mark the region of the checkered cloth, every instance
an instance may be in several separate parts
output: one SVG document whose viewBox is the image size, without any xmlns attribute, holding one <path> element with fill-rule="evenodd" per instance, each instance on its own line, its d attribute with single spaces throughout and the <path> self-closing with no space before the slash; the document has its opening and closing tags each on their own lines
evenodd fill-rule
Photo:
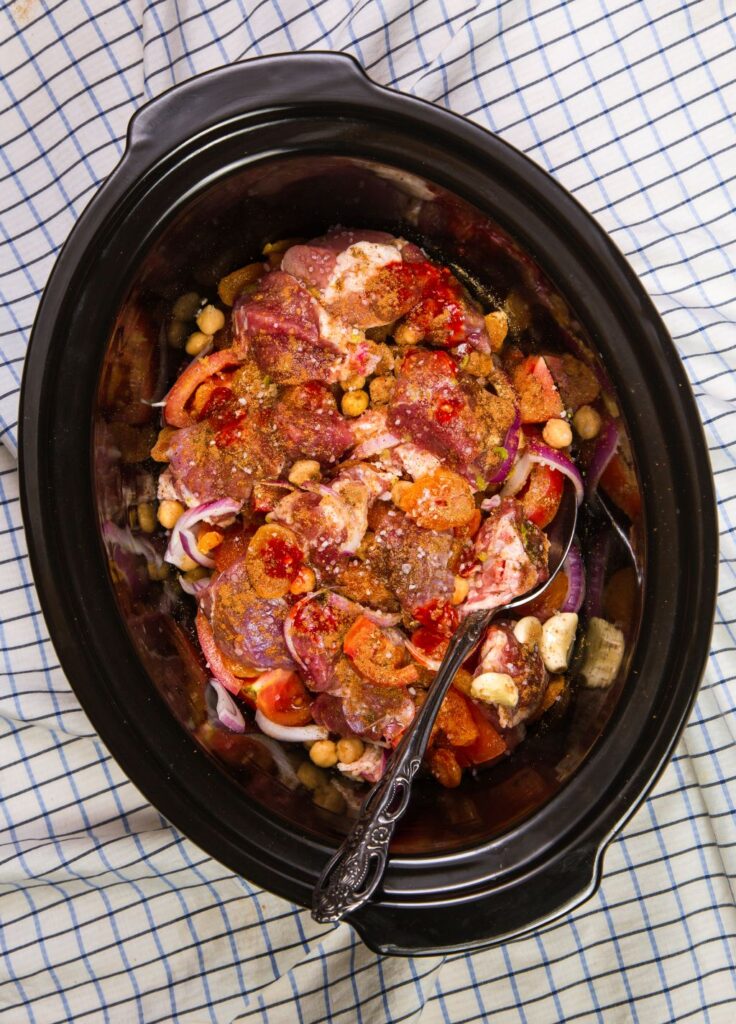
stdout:
<svg viewBox="0 0 736 1024">
<path fill-rule="evenodd" d="M 735 194 L 736 23 L 733 0 L 313 0 L 16 0 L 0 10 L 1 127 L 0 402 L 0 752 L 3 829 L 0 839 L 0 1019 L 4 1022 L 310 1022 L 573 1022 L 732 1022 L 736 1017 L 735 945 L 736 607 L 736 240 Z M 18 391 L 23 358 L 39 297 L 59 249 L 84 207 L 123 152 L 127 121 L 140 103 L 196 73 L 259 54 L 318 48 L 352 52 L 376 80 L 464 113 L 527 153 L 575 194 L 623 250 L 663 315 L 691 377 L 706 428 L 719 496 L 721 540 L 721 595 L 707 674 L 691 722 L 655 792 L 609 848 L 601 889 L 587 904 L 547 931 L 491 951 L 410 961 L 375 957 L 346 926 L 317 927 L 304 912 L 234 876 L 175 831 L 134 789 L 96 738 L 56 662 L 30 575 L 19 508 L 16 460 Z"/>
</svg>

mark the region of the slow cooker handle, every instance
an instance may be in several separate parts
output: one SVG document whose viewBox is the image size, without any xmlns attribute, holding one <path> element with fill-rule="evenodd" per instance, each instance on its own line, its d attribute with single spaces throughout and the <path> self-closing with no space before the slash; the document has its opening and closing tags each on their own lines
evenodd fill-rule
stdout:
<svg viewBox="0 0 736 1024">
<path fill-rule="evenodd" d="M 178 146 L 231 118 L 255 111 L 261 112 L 284 106 L 354 102 L 359 103 L 369 98 L 372 91 L 382 88 L 370 80 L 361 65 L 350 54 L 311 51 L 307 53 L 278 55 L 247 60 L 197 76 L 182 84 L 173 87 L 147 103 L 135 113 L 128 126 L 127 150 L 154 159 L 161 158 Z"/>
</svg>

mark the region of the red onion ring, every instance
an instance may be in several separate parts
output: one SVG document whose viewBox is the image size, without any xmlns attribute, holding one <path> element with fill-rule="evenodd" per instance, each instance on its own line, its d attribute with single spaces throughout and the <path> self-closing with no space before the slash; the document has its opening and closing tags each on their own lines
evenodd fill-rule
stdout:
<svg viewBox="0 0 736 1024">
<path fill-rule="evenodd" d="M 327 738 L 329 734 L 325 727 L 313 724 L 304 726 L 285 726 L 277 724 L 266 717 L 258 708 L 255 714 L 256 724 L 264 734 L 278 740 L 286 742 L 308 742 Z"/>
<path fill-rule="evenodd" d="M 409 640 L 405 638 L 404 643 L 406 648 L 412 656 L 418 663 L 435 672 L 439 670 L 441 664 L 440 660 L 432 658 Z"/>
<path fill-rule="evenodd" d="M 524 486 L 529 476 L 532 466 L 532 462 L 527 451 L 525 449 L 508 476 L 504 485 L 500 493 L 503 497 L 516 495 Z"/>
<path fill-rule="evenodd" d="M 191 582 L 180 575 L 179 580 L 179 585 L 184 592 L 198 600 L 209 588 L 211 581 L 210 577 L 204 577 L 201 579 Z"/>
<path fill-rule="evenodd" d="M 506 434 L 503 445 L 508 454 L 496 472 L 489 480 L 489 484 L 498 484 L 503 482 L 507 477 L 515 460 L 519 445 L 521 420 L 519 406 L 515 408 L 514 419 Z"/>
<path fill-rule="evenodd" d="M 368 458 L 385 450 L 396 446 L 401 443 L 401 439 L 388 431 L 379 434 L 362 442 L 355 447 L 352 453 L 352 457 L 359 460 Z"/>
<path fill-rule="evenodd" d="M 568 580 L 568 588 L 565 600 L 561 608 L 561 612 L 579 612 L 585 598 L 586 584 L 584 564 L 579 544 L 574 540 L 562 568 Z"/>
<path fill-rule="evenodd" d="M 206 568 L 214 568 L 215 564 L 213 560 L 198 549 L 196 536 L 193 531 L 194 526 L 202 521 L 212 522 L 216 520 L 231 517 L 240 512 L 243 503 L 229 497 L 201 504 L 184 512 L 179 518 L 172 529 L 164 559 L 181 569 L 185 555 Z"/>
<path fill-rule="evenodd" d="M 530 439 L 525 450 L 531 462 L 540 464 L 559 471 L 571 480 L 574 486 L 578 505 L 582 502 L 584 495 L 584 488 L 582 475 L 575 464 L 567 456 L 535 439 Z"/>
<path fill-rule="evenodd" d="M 617 449 L 619 440 L 619 427 L 613 419 L 606 421 L 598 437 L 586 476 L 586 491 L 589 496 L 597 489 L 600 479 Z"/>
<path fill-rule="evenodd" d="M 211 679 L 210 684 L 214 690 L 217 696 L 216 713 L 218 720 L 230 730 L 237 733 L 243 733 L 245 730 L 245 723 L 242 715 L 240 711 L 230 695 L 220 682 L 216 679 Z"/>
</svg>

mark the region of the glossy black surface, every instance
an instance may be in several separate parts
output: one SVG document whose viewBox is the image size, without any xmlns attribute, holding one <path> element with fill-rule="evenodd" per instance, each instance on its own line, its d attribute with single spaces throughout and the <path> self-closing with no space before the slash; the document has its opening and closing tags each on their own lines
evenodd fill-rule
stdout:
<svg viewBox="0 0 736 1024">
<path fill-rule="evenodd" d="M 100 519 L 122 522 L 132 490 L 150 485 L 113 456 L 104 436 L 115 416 L 105 405 L 105 384 L 127 317 L 141 309 L 155 326 L 166 304 L 194 278 L 211 289 L 219 274 L 255 257 L 263 242 L 336 222 L 412 230 L 500 297 L 526 279 L 538 329 L 561 348 L 585 330 L 614 384 L 637 460 L 646 528 L 637 539 L 645 566 L 645 585 L 629 629 L 628 669 L 610 692 L 581 691 L 565 722 L 528 740 L 507 762 L 450 793 L 425 786 L 402 828 L 379 900 L 350 919 L 371 947 L 388 952 L 422 952 L 487 944 L 555 916 L 594 891 L 606 842 L 639 803 L 668 759 L 694 699 L 708 647 L 715 591 L 716 542 L 715 507 L 707 454 L 692 394 L 669 337 L 639 283 L 611 242 L 580 207 L 544 173 L 498 139 L 447 112 L 372 85 L 349 58 L 312 54 L 253 61 L 193 80 L 141 110 L 132 123 L 126 156 L 77 224 L 44 292 L 26 364 L 22 400 L 22 471 L 24 515 L 40 598 L 63 666 L 94 725 L 130 777 L 168 818 L 211 854 L 257 883 L 303 905 L 346 824 L 277 782 L 266 759 L 229 774 L 195 743 L 185 727 L 197 716 L 181 677 L 187 630 L 162 592 L 135 568 L 126 586 L 112 585 L 99 532 Z M 538 282 L 532 258 L 543 268 L 564 299 Z M 157 386 L 164 387 L 176 367 L 161 359 Z M 397 180 L 396 167 L 415 176 Z"/>
</svg>

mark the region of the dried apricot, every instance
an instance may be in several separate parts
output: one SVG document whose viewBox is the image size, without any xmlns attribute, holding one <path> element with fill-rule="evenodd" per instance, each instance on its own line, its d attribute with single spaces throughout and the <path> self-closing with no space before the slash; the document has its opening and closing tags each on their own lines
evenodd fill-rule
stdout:
<svg viewBox="0 0 736 1024">
<path fill-rule="evenodd" d="M 438 468 L 431 473 L 421 476 L 400 494 L 398 506 L 422 528 L 441 530 L 466 526 L 473 520 L 476 510 L 472 489 L 466 480 L 454 471 L 443 468 Z"/>
</svg>

